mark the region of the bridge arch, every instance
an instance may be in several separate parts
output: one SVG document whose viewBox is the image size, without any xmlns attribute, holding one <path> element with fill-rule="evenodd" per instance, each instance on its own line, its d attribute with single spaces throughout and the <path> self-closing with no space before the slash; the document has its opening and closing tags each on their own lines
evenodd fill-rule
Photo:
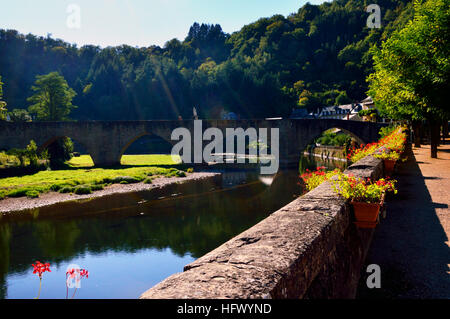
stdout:
<svg viewBox="0 0 450 319">
<path fill-rule="evenodd" d="M 380 123 L 372 123 L 346 120 L 330 119 L 320 119 L 312 120 L 301 119 L 297 120 L 292 120 L 285 130 L 288 134 L 284 136 L 280 133 L 280 162 L 288 164 L 283 166 L 299 168 L 299 161 L 301 156 L 308 145 L 323 134 L 327 130 L 335 128 L 339 129 L 344 133 L 349 135 L 360 144 L 365 144 L 377 140 L 379 130 L 383 125 Z"/>
<path fill-rule="evenodd" d="M 129 139 L 125 144 L 121 147 L 118 160 L 121 164 L 124 155 L 128 155 L 127 154 L 130 150 L 133 155 L 162 154 L 170 154 L 175 141 L 170 141 L 157 133 L 145 131 L 138 134 Z M 143 146 L 138 144 L 140 140 L 147 144 Z"/>
<path fill-rule="evenodd" d="M 341 131 L 344 134 L 348 135 L 358 143 L 358 145 L 364 144 L 368 143 L 365 141 L 360 137 L 356 134 L 346 129 L 339 127 L 331 127 L 325 130 L 324 130 L 318 134 L 310 136 L 310 139 L 309 142 L 305 145 L 309 145 L 313 142 L 318 138 L 322 136 L 323 134 L 324 133 L 330 130 L 336 129 Z"/>
<path fill-rule="evenodd" d="M 74 146 L 73 152 L 77 152 L 83 155 L 87 155 L 92 158 L 91 159 L 95 166 L 95 162 L 94 162 L 90 151 L 87 144 L 81 138 L 81 142 L 78 137 L 73 137 L 69 135 L 56 135 L 54 136 L 43 139 L 45 140 L 36 146 L 38 146 L 37 152 L 41 152 L 46 149 L 47 149 L 54 143 L 65 138 L 69 138 L 72 142 Z"/>
</svg>

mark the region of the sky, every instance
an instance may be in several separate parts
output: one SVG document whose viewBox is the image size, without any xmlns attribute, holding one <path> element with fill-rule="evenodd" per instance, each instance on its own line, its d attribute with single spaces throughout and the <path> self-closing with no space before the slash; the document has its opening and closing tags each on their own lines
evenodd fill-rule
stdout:
<svg viewBox="0 0 450 319">
<path fill-rule="evenodd" d="M 225 32 L 230 33 L 240 30 L 244 25 L 251 23 L 262 17 L 269 17 L 275 14 L 287 15 L 295 12 L 308 1 L 306 0 L 38 0 L 11 0 L 2 2 L 0 13 L 0 29 L 14 29 L 24 34 L 30 33 L 40 36 L 50 35 L 76 45 L 94 44 L 102 47 L 126 44 L 133 46 L 146 47 L 152 45 L 163 46 L 166 41 L 175 38 L 182 40 L 186 37 L 190 27 L 194 22 L 216 24 L 220 24 Z M 308 0 L 312 4 L 320 4 L 326 0 Z"/>
</svg>

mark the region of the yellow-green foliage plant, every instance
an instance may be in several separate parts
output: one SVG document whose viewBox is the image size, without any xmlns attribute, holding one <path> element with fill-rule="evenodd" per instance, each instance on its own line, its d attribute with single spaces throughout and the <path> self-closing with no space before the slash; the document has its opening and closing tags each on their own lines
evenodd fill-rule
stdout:
<svg viewBox="0 0 450 319">
<path fill-rule="evenodd" d="M 334 191 L 346 199 L 349 199 L 354 202 L 376 203 L 380 203 L 382 197 L 384 193 L 389 192 L 397 193 L 395 186 L 396 180 L 388 180 L 383 178 L 373 182 L 371 179 L 357 178 L 350 174 L 346 175 L 342 173 L 338 173 L 337 178 L 332 180 Z"/>
<path fill-rule="evenodd" d="M 301 177 L 304 181 L 306 185 L 307 190 L 310 191 L 317 187 L 321 184 L 327 180 L 328 180 L 339 173 L 340 173 L 340 169 L 336 169 L 332 171 L 326 171 L 326 167 L 318 167 L 315 171 L 311 171 L 307 169 L 305 173 L 301 175 Z"/>
</svg>

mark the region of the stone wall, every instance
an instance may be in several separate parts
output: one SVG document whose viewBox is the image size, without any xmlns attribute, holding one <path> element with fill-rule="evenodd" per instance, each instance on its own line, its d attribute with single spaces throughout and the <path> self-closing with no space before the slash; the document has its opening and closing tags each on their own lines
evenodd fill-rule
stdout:
<svg viewBox="0 0 450 319">
<path fill-rule="evenodd" d="M 345 149 L 344 147 L 334 146 L 317 146 L 312 148 L 309 152 L 305 152 L 305 153 L 318 157 L 322 159 L 337 159 L 346 160 Z"/>
<path fill-rule="evenodd" d="M 256 225 L 225 243 L 221 246 L 186 266 L 183 273 L 174 274 L 140 296 L 144 299 L 205 298 L 354 298 L 362 266 L 371 241 L 373 230 L 367 229 L 359 229 L 353 224 L 349 204 L 335 194 L 330 183 L 326 182 L 277 211 Z M 348 168 L 346 172 L 352 173 L 357 177 L 380 178 L 383 172 L 383 165 L 381 160 L 368 156 Z"/>
</svg>

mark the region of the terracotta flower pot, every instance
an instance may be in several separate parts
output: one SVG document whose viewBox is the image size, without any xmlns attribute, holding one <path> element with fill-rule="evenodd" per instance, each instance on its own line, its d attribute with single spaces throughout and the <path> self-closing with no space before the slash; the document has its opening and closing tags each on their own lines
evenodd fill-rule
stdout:
<svg viewBox="0 0 450 319">
<path fill-rule="evenodd" d="M 378 222 L 378 217 L 379 213 L 382 203 L 376 203 L 354 202 L 352 200 L 351 204 L 352 204 L 356 221 L 355 224 L 360 228 L 375 228 Z"/>
<path fill-rule="evenodd" d="M 383 160 L 384 166 L 385 175 L 390 176 L 391 176 L 394 170 L 395 165 L 396 161 L 394 160 L 387 160 L 385 159 Z"/>
</svg>

